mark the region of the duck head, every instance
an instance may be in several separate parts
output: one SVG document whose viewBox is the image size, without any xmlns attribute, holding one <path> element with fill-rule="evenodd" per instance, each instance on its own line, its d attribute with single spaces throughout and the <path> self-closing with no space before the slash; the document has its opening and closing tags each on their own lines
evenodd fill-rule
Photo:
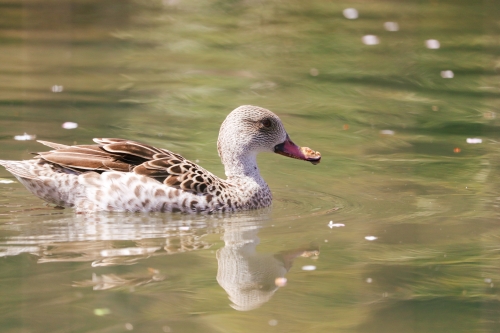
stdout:
<svg viewBox="0 0 500 333">
<path fill-rule="evenodd" d="M 274 152 L 285 156 L 310 162 L 316 164 L 320 162 L 321 156 L 319 152 L 316 152 L 306 147 L 299 147 L 292 142 L 278 116 L 266 109 L 260 107 L 245 105 L 237 108 L 228 115 L 221 126 L 218 139 L 218 151 L 222 161 L 226 168 L 226 175 L 230 177 L 242 172 L 247 175 L 252 169 L 257 170 L 256 165 L 256 155 L 261 152 Z"/>
</svg>

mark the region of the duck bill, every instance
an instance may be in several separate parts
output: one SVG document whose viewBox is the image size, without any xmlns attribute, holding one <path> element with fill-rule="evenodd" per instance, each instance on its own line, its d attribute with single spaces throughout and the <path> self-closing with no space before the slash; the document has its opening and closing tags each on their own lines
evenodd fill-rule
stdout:
<svg viewBox="0 0 500 333">
<path fill-rule="evenodd" d="M 313 164 L 318 164 L 321 158 L 321 154 L 318 152 L 311 149 L 307 147 L 300 147 L 292 142 L 288 135 L 287 135 L 286 139 L 283 143 L 279 144 L 274 147 L 274 152 L 285 156 L 301 160 L 309 161 Z"/>
</svg>

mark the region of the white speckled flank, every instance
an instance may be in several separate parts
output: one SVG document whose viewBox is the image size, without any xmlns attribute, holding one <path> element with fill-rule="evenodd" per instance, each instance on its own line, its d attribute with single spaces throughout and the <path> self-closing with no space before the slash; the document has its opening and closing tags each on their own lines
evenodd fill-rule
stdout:
<svg viewBox="0 0 500 333">
<path fill-rule="evenodd" d="M 230 113 L 221 126 L 218 142 L 218 151 L 225 168 L 227 179 L 223 180 L 194 163 L 172 152 L 130 140 L 106 138 L 93 140 L 98 144 L 70 146 L 43 141 L 39 141 L 55 150 L 39 153 L 33 160 L 19 161 L 0 161 L 3 166 L 17 178 L 31 192 L 45 201 L 61 206 L 73 207 L 79 212 L 108 211 L 153 212 L 202 212 L 229 211 L 255 209 L 269 206 L 272 201 L 270 189 L 260 175 L 255 158 L 259 152 L 270 151 L 317 164 L 320 160 L 320 154 L 309 149 L 297 147 L 290 140 L 279 118 L 269 110 L 253 106 L 241 106 Z"/>
</svg>

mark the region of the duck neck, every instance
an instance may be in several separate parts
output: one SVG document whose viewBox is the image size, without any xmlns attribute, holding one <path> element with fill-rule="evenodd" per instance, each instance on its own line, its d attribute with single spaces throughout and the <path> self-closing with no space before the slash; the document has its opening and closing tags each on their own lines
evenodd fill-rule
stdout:
<svg viewBox="0 0 500 333">
<path fill-rule="evenodd" d="M 257 164 L 256 158 L 257 154 L 255 153 L 248 153 L 243 155 L 230 154 L 221 158 L 223 163 L 225 167 L 225 173 L 229 181 L 230 180 L 234 180 L 246 178 L 246 179 L 250 178 L 251 179 L 260 185 L 266 184 L 260 174 Z"/>
</svg>

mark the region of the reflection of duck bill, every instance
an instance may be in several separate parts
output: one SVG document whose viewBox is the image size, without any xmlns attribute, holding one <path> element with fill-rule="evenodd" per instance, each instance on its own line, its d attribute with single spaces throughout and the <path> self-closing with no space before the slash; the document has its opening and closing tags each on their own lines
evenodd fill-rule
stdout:
<svg viewBox="0 0 500 333">
<path fill-rule="evenodd" d="M 248 242 L 250 237 L 245 238 L 246 242 L 241 237 L 239 246 L 234 246 L 234 243 L 228 243 L 226 239 L 226 246 L 217 251 L 218 268 L 217 279 L 218 283 L 227 293 L 232 303 L 231 307 L 239 311 L 247 311 L 255 309 L 261 306 L 270 300 L 278 288 L 286 285 L 286 278 L 284 277 L 291 267 L 295 258 L 301 256 L 308 257 L 317 256 L 319 253 L 319 248 L 316 244 L 312 244 L 274 254 L 269 254 L 257 253 L 255 250 L 258 240 L 254 234 L 254 241 Z M 226 229 L 225 238 L 230 238 L 227 230 Z M 246 236 L 252 236 L 247 233 Z"/>
<path fill-rule="evenodd" d="M 314 259 L 318 257 L 320 252 L 319 247 L 316 243 L 312 243 L 308 245 L 294 249 L 282 251 L 276 254 L 275 258 L 283 262 L 284 266 L 288 272 L 292 266 L 295 258 L 299 257 L 306 257 Z"/>
</svg>

